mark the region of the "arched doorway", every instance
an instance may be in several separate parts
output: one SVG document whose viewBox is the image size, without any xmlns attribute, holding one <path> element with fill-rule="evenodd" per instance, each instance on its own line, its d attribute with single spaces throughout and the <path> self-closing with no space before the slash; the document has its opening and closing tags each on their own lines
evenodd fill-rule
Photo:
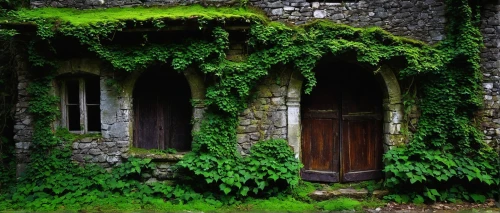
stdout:
<svg viewBox="0 0 500 213">
<path fill-rule="evenodd" d="M 137 81 L 133 92 L 134 118 L 134 147 L 149 149 L 163 149 L 172 148 L 178 151 L 187 151 L 191 149 L 191 118 L 193 108 L 190 103 L 191 93 L 189 84 L 184 75 L 171 70 L 162 70 L 158 67 L 144 72 Z"/>
<path fill-rule="evenodd" d="M 383 95 L 379 85 L 373 74 L 364 70 L 360 67 L 352 64 L 342 63 L 324 63 L 315 69 L 317 84 L 311 95 L 303 95 L 301 104 L 302 128 L 301 156 L 304 167 L 301 173 L 302 178 L 309 181 L 338 182 L 358 181 L 382 178 L 383 130 Z"/>
</svg>

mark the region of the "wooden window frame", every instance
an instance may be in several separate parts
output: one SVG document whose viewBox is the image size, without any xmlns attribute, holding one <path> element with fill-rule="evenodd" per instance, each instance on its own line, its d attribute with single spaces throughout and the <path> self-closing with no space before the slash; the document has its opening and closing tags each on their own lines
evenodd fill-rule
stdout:
<svg viewBox="0 0 500 213">
<path fill-rule="evenodd" d="M 88 119 L 87 106 L 100 106 L 100 104 L 87 104 L 86 97 L 85 80 L 87 79 L 84 77 L 77 78 L 65 78 L 61 83 L 61 125 L 66 128 L 72 133 L 78 134 L 101 133 L 101 131 L 88 131 Z M 76 104 L 69 104 L 68 102 L 67 81 L 72 80 L 78 81 L 79 89 L 78 93 L 79 95 L 79 103 L 78 103 L 80 115 L 80 131 L 74 130 L 69 130 L 68 106 Z"/>
</svg>

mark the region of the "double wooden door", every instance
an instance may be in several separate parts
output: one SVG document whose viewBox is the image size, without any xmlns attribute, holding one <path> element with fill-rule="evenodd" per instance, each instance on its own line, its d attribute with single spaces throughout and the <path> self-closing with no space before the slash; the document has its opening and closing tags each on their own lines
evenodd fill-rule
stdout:
<svg viewBox="0 0 500 213">
<path fill-rule="evenodd" d="M 382 155 L 383 151 L 382 140 L 382 96 L 378 85 L 373 75 L 356 67 L 338 65 L 334 67 L 320 68 L 317 72 L 318 83 L 311 95 L 304 95 L 302 103 L 302 161 L 304 165 L 301 175 L 304 180 L 327 182 L 344 182 L 376 179 L 382 177 Z"/>
<path fill-rule="evenodd" d="M 172 148 L 181 151 L 186 151 L 191 149 L 191 127 L 190 123 L 192 108 L 189 101 L 191 96 L 189 86 L 184 76 L 173 71 L 149 71 L 139 78 L 134 89 L 134 117 L 135 121 L 134 128 L 134 146 L 139 148 L 152 149 L 161 149 Z"/>
</svg>

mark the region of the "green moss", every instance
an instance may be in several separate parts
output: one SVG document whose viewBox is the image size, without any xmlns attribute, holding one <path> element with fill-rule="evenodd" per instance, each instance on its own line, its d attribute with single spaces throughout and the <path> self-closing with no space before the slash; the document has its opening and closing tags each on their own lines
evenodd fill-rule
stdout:
<svg viewBox="0 0 500 213">
<path fill-rule="evenodd" d="M 144 206 L 144 209 L 157 211 L 174 212 L 184 212 L 189 211 L 189 212 L 193 211 L 198 212 L 227 212 L 227 207 L 223 206 L 222 203 L 214 200 L 206 199 L 201 199 L 192 201 L 185 203 L 175 203 L 161 199 L 154 199 L 148 205 Z"/>
<path fill-rule="evenodd" d="M 310 202 L 314 201 L 309 197 L 309 193 L 310 194 L 319 188 L 321 188 L 321 185 L 317 183 L 313 183 L 304 181 L 300 181 L 302 182 L 299 182 L 298 186 L 293 189 L 292 192 L 293 196 L 298 200 L 303 201 Z"/>
<path fill-rule="evenodd" d="M 324 210 L 331 211 L 336 211 L 357 210 L 361 210 L 363 206 L 361 202 L 350 198 L 338 198 L 338 199 L 319 202 L 317 205 L 318 207 Z"/>
<path fill-rule="evenodd" d="M 17 15 L 18 21 L 31 20 L 35 18 L 54 19 L 64 22 L 68 22 L 74 25 L 89 25 L 104 22 L 112 22 L 128 20 L 144 21 L 156 19 L 176 20 L 181 19 L 200 18 L 209 20 L 220 19 L 241 19 L 256 20 L 264 22 L 268 20 L 264 14 L 256 9 L 252 8 L 234 8 L 222 7 L 218 8 L 212 7 L 203 7 L 199 5 L 192 5 L 188 6 L 181 6 L 165 8 L 166 7 L 157 7 L 147 8 L 143 7 L 123 8 L 96 9 L 88 10 L 81 10 L 66 8 L 54 8 L 26 9 L 18 10 Z"/>
<path fill-rule="evenodd" d="M 280 198 L 272 197 L 268 199 L 251 199 L 243 205 L 247 206 L 242 210 L 247 210 L 261 212 L 310 212 L 317 211 L 313 204 L 298 201 L 294 198 L 290 197 Z"/>
<path fill-rule="evenodd" d="M 59 138 L 64 141 L 71 142 L 72 142 L 83 139 L 84 138 L 98 139 L 102 138 L 102 135 L 99 133 L 94 133 L 80 134 L 72 133 L 66 128 L 58 128 L 55 133 L 55 136 Z"/>
<path fill-rule="evenodd" d="M 169 148 L 164 150 L 158 149 L 148 149 L 133 147 L 132 146 L 129 150 L 129 153 L 132 155 L 137 156 L 154 155 L 159 156 L 163 156 L 167 157 L 168 154 L 174 154 L 178 152 L 174 149 Z"/>
<path fill-rule="evenodd" d="M 380 181 L 379 182 L 372 180 L 368 181 L 357 182 L 347 183 L 334 183 L 330 185 L 326 186 L 325 185 L 325 190 L 333 190 L 344 189 L 349 188 L 358 190 L 365 189 L 369 191 L 369 192 L 373 192 L 375 190 L 381 189 L 382 187 L 382 183 L 384 182 Z"/>
</svg>

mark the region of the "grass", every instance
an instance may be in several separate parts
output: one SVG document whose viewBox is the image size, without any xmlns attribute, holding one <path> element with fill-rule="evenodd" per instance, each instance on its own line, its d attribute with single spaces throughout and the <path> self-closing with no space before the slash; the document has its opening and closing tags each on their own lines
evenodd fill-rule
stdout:
<svg viewBox="0 0 500 213">
<path fill-rule="evenodd" d="M 89 25 L 101 22 L 113 22 L 127 20 L 143 21 L 157 19 L 166 19 L 175 20 L 179 19 L 200 18 L 209 20 L 218 19 L 243 19 L 267 21 L 267 17 L 259 10 L 252 8 L 238 8 L 222 7 L 218 8 L 212 7 L 205 7 L 198 5 L 192 5 L 188 6 L 164 7 L 151 7 L 115 8 L 103 9 L 81 10 L 66 8 L 49 8 L 51 7 L 36 9 L 22 9 L 17 12 L 17 20 L 22 21 L 31 20 L 36 18 L 49 19 L 53 19 L 69 23 L 76 26 L 83 25 Z"/>
<path fill-rule="evenodd" d="M 361 200 L 357 200 L 343 197 L 320 202 L 309 199 L 308 194 L 322 186 L 316 183 L 301 182 L 297 187 L 293 189 L 291 194 L 280 193 L 278 196 L 265 198 L 249 198 L 229 204 L 225 204 L 212 198 L 202 198 L 184 203 L 172 200 L 159 198 L 154 198 L 146 204 L 136 201 L 126 197 L 115 196 L 99 199 L 89 205 L 80 206 L 76 202 L 74 206 L 64 206 L 56 207 L 56 211 L 75 212 L 120 212 L 141 211 L 148 212 L 152 211 L 165 212 L 310 212 L 333 211 L 352 211 L 350 210 L 360 211 L 367 208 L 372 209 L 384 206 L 385 202 L 374 198 Z M 9 201 L 0 201 L 0 210 L 4 204 L 3 210 L 9 210 Z"/>
<path fill-rule="evenodd" d="M 237 206 L 238 208 L 234 210 L 246 211 L 267 212 L 312 212 L 317 210 L 313 204 L 299 201 L 292 197 L 288 196 L 289 197 L 281 198 L 273 197 L 266 199 L 252 199 L 248 201 L 241 205 Z"/>
<path fill-rule="evenodd" d="M 339 198 L 339 199 L 323 201 L 318 203 L 317 206 L 322 209 L 324 210 L 331 211 L 355 210 L 359 210 L 358 211 L 362 209 L 362 205 L 359 201 L 348 198 Z"/>
<path fill-rule="evenodd" d="M 185 203 L 161 199 L 153 199 L 148 204 L 142 205 L 125 197 L 107 198 L 98 200 L 90 205 L 81 206 L 77 204 L 74 206 L 60 206 L 55 212 L 104 212 L 135 212 L 139 211 L 148 212 L 152 211 L 155 212 L 310 212 L 333 211 L 359 211 L 368 208 L 374 209 L 385 204 L 380 201 L 359 201 L 348 198 L 341 198 L 319 202 L 308 203 L 297 200 L 291 196 L 280 196 L 261 199 L 249 198 L 243 201 L 228 205 L 226 205 L 219 201 L 211 199 L 203 199 L 195 200 Z"/>
</svg>

